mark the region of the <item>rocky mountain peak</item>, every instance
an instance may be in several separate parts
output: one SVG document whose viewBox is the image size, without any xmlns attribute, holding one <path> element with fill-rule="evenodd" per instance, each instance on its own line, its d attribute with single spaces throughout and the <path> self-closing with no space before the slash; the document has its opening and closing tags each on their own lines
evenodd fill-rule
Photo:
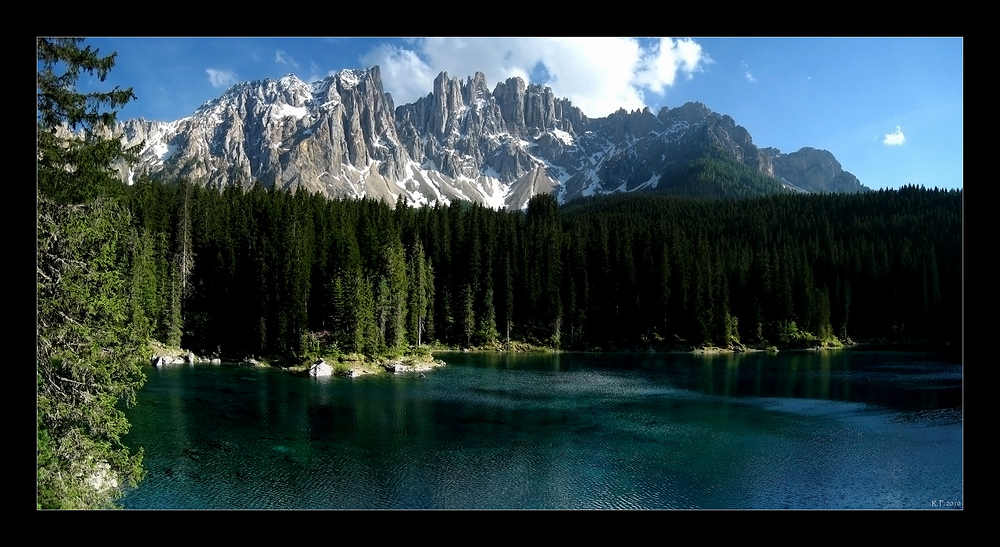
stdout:
<svg viewBox="0 0 1000 547">
<path fill-rule="evenodd" d="M 512 77 L 496 84 L 492 92 L 482 71 L 462 79 L 442 72 L 434 79 L 431 92 L 412 103 L 395 107 L 391 96 L 384 92 L 379 66 L 364 70 L 347 69 L 309 85 L 290 73 L 280 78 L 237 83 L 218 98 L 204 104 L 192 116 L 169 123 L 127 120 L 116 129 L 129 144 L 146 140 L 139 169 L 167 179 L 185 177 L 213 187 L 250 184 L 254 180 L 288 189 L 301 188 L 334 196 L 375 197 L 395 203 L 399 194 L 416 203 L 462 199 L 521 209 L 536 192 L 554 192 L 561 201 L 594 194 L 655 188 L 660 176 L 711 151 L 784 180 L 786 185 L 809 191 L 858 191 L 865 188 L 826 151 L 807 149 L 786 156 L 775 149 L 757 149 L 748 131 L 728 116 L 715 113 L 702 103 L 688 103 L 674 109 L 617 111 L 606 117 L 590 119 L 567 99 L 557 98 L 551 88 Z M 123 168 L 122 178 L 131 181 L 135 172 Z"/>
<path fill-rule="evenodd" d="M 503 120 L 508 129 L 519 134 L 525 132 L 524 113 L 525 103 L 524 99 L 527 88 L 525 81 L 519 77 L 512 77 L 503 82 L 499 82 L 494 89 L 493 94 L 500 108 Z"/>
<path fill-rule="evenodd" d="M 681 106 L 671 110 L 667 113 L 672 120 L 680 120 L 688 123 L 694 125 L 705 121 L 712 117 L 715 113 L 708 108 L 707 106 L 700 102 L 688 102 Z"/>
<path fill-rule="evenodd" d="M 767 148 L 761 150 L 773 159 L 776 177 L 788 186 L 801 191 L 814 192 L 859 192 L 867 190 L 854 175 L 843 170 L 841 165 L 829 151 L 810 147 L 806 147 L 790 154 L 782 154 L 777 148 Z"/>
<path fill-rule="evenodd" d="M 463 99 L 465 104 L 470 105 L 478 104 L 482 101 L 487 101 L 492 95 L 488 87 L 485 75 L 481 72 L 476 72 L 474 76 L 468 78 L 467 82 L 463 89 Z"/>
</svg>

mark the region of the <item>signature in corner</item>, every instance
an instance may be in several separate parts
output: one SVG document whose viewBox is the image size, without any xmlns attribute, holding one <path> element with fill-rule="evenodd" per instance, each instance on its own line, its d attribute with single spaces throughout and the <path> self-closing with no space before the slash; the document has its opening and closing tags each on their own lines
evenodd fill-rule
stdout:
<svg viewBox="0 0 1000 547">
<path fill-rule="evenodd" d="M 962 504 L 961 501 L 931 500 L 931 506 L 934 508 L 942 508 L 946 507 L 960 509 Z"/>
</svg>

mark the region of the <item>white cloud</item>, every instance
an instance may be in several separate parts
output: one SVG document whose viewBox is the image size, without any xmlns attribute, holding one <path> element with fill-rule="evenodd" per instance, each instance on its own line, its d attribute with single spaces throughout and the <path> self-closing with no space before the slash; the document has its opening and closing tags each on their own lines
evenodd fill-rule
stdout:
<svg viewBox="0 0 1000 547">
<path fill-rule="evenodd" d="M 310 75 L 306 79 L 307 82 L 315 82 L 321 80 L 330 75 L 331 74 L 324 74 L 322 68 L 314 61 L 310 61 Z"/>
<path fill-rule="evenodd" d="M 745 74 L 746 79 L 750 82 L 756 82 L 755 78 L 754 77 L 751 72 L 747 71 Z"/>
<path fill-rule="evenodd" d="M 689 80 L 693 77 L 693 73 L 701 70 L 701 65 L 712 63 L 711 59 L 706 55 L 702 53 L 701 46 L 689 39 L 675 41 L 669 38 L 662 38 L 647 50 L 642 52 L 642 64 L 636 79 L 636 83 L 646 86 L 656 93 L 662 93 L 665 87 L 673 86 L 678 71 L 684 72 Z"/>
<path fill-rule="evenodd" d="M 433 79 L 437 75 L 414 51 L 396 47 L 386 44 L 381 44 L 361 57 L 361 61 L 367 66 L 379 65 L 381 73 L 384 89 L 391 94 L 396 105 L 400 105 L 412 102 L 431 91 Z"/>
<path fill-rule="evenodd" d="M 396 105 L 412 102 L 431 91 L 433 79 L 441 72 L 464 79 L 480 71 L 484 73 L 491 88 L 501 81 L 517 76 L 529 81 L 528 76 L 540 62 L 550 78 L 543 84 L 551 87 L 556 96 L 568 98 L 590 117 L 604 116 L 620 108 L 635 109 L 645 107 L 644 92 L 661 94 L 675 83 L 679 73 L 689 78 L 712 61 L 693 40 L 662 38 L 645 47 L 634 38 L 424 38 L 414 40 L 405 47 L 379 45 L 361 57 L 362 63 L 368 66 L 379 64 L 385 89 L 392 94 Z"/>
<path fill-rule="evenodd" d="M 216 88 L 222 88 L 224 89 L 229 87 L 238 81 L 238 77 L 236 73 L 231 71 L 220 70 L 212 68 L 207 68 L 206 72 L 209 76 L 209 80 L 212 86 Z"/>
<path fill-rule="evenodd" d="M 289 65 L 297 69 L 299 66 L 297 62 L 293 59 L 285 52 L 279 49 L 275 53 L 275 62 L 281 64 Z"/>
<path fill-rule="evenodd" d="M 757 81 L 756 80 L 753 75 L 750 71 L 750 67 L 745 61 L 741 61 L 741 65 L 745 70 L 745 76 L 748 81 L 752 83 Z"/>
<path fill-rule="evenodd" d="M 895 133 L 886 134 L 882 144 L 889 146 L 895 146 L 902 145 L 905 141 L 905 137 L 900 127 L 897 125 Z"/>
</svg>

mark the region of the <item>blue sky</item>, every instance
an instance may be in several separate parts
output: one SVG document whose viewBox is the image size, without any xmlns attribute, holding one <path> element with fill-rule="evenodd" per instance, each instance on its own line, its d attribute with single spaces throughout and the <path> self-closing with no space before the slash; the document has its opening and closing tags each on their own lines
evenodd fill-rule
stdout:
<svg viewBox="0 0 1000 547">
<path fill-rule="evenodd" d="M 165 121 L 183 118 L 239 81 L 278 77 L 291 73 L 308 82 L 344 69 L 380 65 L 384 86 L 399 106 L 429 93 L 433 79 L 441 70 L 464 79 L 478 70 L 485 73 L 490 87 L 512 75 L 550 86 L 558 97 L 567 97 L 590 117 L 602 117 L 618 109 L 674 107 L 697 100 L 719 113 L 729 115 L 749 131 L 758 147 L 773 146 L 787 153 L 808 146 L 830 150 L 846 169 L 871 188 L 895 188 L 908 184 L 957 189 L 963 187 L 963 40 L 959 38 L 691 38 L 393 38 L 91 38 L 84 42 L 104 54 L 118 52 L 117 63 L 106 82 L 84 76 L 77 87 L 82 91 L 107 90 L 114 86 L 133 87 L 138 98 L 120 111 L 119 120 L 137 117 Z"/>
</svg>

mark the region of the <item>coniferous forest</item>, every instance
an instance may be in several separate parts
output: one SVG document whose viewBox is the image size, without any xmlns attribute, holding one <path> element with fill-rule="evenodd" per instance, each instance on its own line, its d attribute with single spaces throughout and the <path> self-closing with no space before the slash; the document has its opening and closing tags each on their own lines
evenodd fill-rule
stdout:
<svg viewBox="0 0 1000 547">
<path fill-rule="evenodd" d="M 702 201 L 645 195 L 605 196 L 559 206 L 551 195 L 534 196 L 525 211 L 498 211 L 469 203 L 415 207 L 370 200 L 330 200 L 326 197 L 264 188 L 207 190 L 188 183 L 166 184 L 146 180 L 128 189 L 142 259 L 143 303 L 155 338 L 211 355 L 297 354 L 319 332 L 340 351 L 372 354 L 430 342 L 463 347 L 496 347 L 511 340 L 564 349 L 619 349 L 703 345 L 824 343 L 839 339 L 958 339 L 961 331 L 962 192 L 912 188 L 847 195 L 780 195 L 743 200 Z"/>
</svg>

